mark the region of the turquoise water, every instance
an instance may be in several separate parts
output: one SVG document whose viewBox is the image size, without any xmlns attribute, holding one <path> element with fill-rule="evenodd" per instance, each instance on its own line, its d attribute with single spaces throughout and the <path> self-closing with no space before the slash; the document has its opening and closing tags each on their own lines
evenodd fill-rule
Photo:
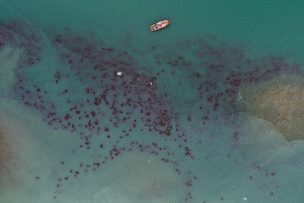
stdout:
<svg viewBox="0 0 304 203">
<path fill-rule="evenodd" d="M 195 203 L 242 202 L 303 203 L 303 165 L 304 142 L 300 140 L 286 141 L 283 134 L 270 122 L 258 118 L 243 111 L 238 92 L 248 84 L 231 78 L 240 78 L 244 82 L 251 71 L 251 77 L 262 81 L 280 74 L 294 73 L 303 74 L 304 27 L 302 10 L 304 5 L 303 1 L 188 1 L 120 1 L 116 0 L 92 1 L 69 0 L 37 1 L 0 0 L 0 128 L 0 202 L 13 203 L 51 202 L 134 203 L 168 203 L 191 202 Z M 148 31 L 148 25 L 166 18 L 172 21 L 167 29 L 154 33 Z"/>
</svg>

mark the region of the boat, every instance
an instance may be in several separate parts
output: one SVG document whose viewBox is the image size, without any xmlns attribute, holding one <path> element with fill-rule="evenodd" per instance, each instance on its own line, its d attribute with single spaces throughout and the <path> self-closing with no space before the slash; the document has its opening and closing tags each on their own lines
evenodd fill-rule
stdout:
<svg viewBox="0 0 304 203">
<path fill-rule="evenodd" d="M 165 19 L 166 20 L 163 20 L 151 25 L 149 28 L 151 32 L 154 32 L 162 29 L 166 27 L 170 24 L 170 21 Z"/>
</svg>

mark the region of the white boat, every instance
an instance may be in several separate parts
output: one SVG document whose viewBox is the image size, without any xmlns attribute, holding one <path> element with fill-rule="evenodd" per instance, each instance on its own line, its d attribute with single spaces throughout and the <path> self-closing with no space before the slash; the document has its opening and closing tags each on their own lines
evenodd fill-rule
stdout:
<svg viewBox="0 0 304 203">
<path fill-rule="evenodd" d="M 154 24 L 152 24 L 149 28 L 151 32 L 157 31 L 162 29 L 166 27 L 170 24 L 170 21 L 165 19 L 166 20 L 163 20 Z"/>
</svg>

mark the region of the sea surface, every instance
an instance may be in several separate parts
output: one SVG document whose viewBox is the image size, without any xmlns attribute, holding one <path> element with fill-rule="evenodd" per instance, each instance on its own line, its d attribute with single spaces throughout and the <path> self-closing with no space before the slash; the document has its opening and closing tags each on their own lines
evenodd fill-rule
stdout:
<svg viewBox="0 0 304 203">
<path fill-rule="evenodd" d="M 280 85 L 280 78 L 294 78 L 304 76 L 304 1 L 194 0 L 189 1 L 175 0 L 86 0 L 0 0 L 0 203 L 228 203 L 304 203 L 304 135 L 304 108 L 304 82 L 300 79 L 289 79 Z M 166 29 L 152 33 L 148 29 L 149 25 L 167 18 L 172 22 Z M 273 90 L 282 86 L 288 92 L 293 88 L 289 98 L 297 98 L 289 106 L 284 94 Z M 255 101 L 250 101 L 241 92 L 247 92 Z M 280 107 L 278 111 L 270 108 L 269 103 Z"/>
</svg>

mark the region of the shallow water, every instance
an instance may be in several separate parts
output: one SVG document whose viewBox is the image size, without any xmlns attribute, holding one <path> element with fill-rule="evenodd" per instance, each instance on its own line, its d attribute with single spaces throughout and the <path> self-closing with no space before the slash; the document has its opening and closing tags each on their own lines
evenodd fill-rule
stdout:
<svg viewBox="0 0 304 203">
<path fill-rule="evenodd" d="M 0 202 L 15 203 L 52 202 L 133 203 L 159 203 L 268 202 L 303 202 L 304 141 L 297 139 L 285 139 L 291 135 L 276 126 L 276 111 L 269 109 L 271 116 L 260 117 L 248 111 L 248 107 L 262 109 L 257 100 L 252 107 L 241 92 L 250 86 L 246 94 L 256 98 L 257 88 L 274 78 L 280 86 L 279 78 L 286 75 L 303 76 L 304 51 L 302 1 L 270 1 L 264 2 L 242 1 L 166 1 L 93 1 L 67 0 L 40 1 L 0 0 Z M 148 25 L 165 17 L 173 21 L 167 29 L 154 33 L 148 31 Z M 296 124 L 287 126 L 299 126 L 296 133 L 299 138 L 304 125 L 304 115 L 297 114 Z M 281 94 L 271 91 L 262 95 L 272 105 L 271 98 L 284 99 Z M 304 112 L 300 101 L 288 106 L 288 111 Z M 297 89 L 303 85 L 294 83 Z M 299 95 L 292 98 L 304 99 Z"/>
</svg>

